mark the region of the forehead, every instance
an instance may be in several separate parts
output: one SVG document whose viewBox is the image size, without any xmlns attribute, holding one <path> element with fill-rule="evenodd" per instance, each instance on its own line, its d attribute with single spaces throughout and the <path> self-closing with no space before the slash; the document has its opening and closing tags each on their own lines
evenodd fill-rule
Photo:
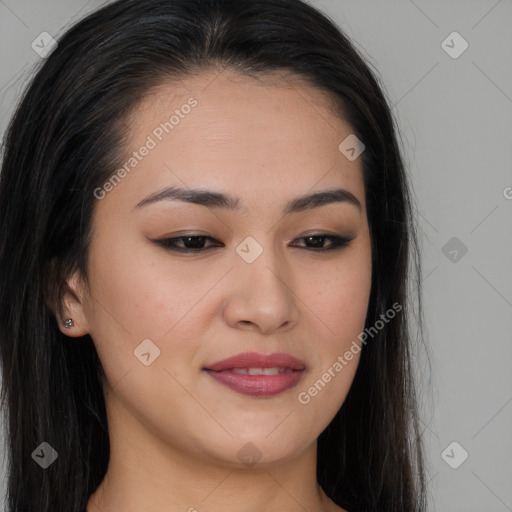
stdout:
<svg viewBox="0 0 512 512">
<path fill-rule="evenodd" d="M 122 186 L 125 199 L 134 204 L 156 188 L 175 184 L 191 188 L 204 187 L 220 190 L 230 189 L 238 196 L 246 196 L 247 201 L 263 205 L 266 196 L 284 203 L 290 197 L 295 197 L 317 188 L 343 186 L 359 197 L 364 207 L 364 188 L 360 158 L 351 162 L 337 149 L 341 142 L 352 133 L 351 127 L 341 116 L 332 97 L 326 93 L 307 84 L 303 80 L 277 73 L 255 79 L 226 70 L 219 73 L 213 71 L 182 79 L 164 82 L 149 93 L 135 107 L 125 121 L 125 142 L 121 152 L 121 165 L 131 158 L 139 158 Z M 152 147 L 143 158 L 132 154 L 145 146 Z"/>
</svg>

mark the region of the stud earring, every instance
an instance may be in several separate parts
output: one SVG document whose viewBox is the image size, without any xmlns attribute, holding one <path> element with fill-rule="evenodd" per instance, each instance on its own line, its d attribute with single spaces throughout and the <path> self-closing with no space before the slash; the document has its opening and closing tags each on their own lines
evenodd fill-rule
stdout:
<svg viewBox="0 0 512 512">
<path fill-rule="evenodd" d="M 68 329 L 72 327 L 74 324 L 73 319 L 71 318 L 64 320 L 64 328 Z"/>
</svg>

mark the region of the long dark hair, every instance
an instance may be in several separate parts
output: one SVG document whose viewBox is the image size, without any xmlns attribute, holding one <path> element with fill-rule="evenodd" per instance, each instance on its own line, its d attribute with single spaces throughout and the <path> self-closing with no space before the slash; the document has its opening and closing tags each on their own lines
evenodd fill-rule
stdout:
<svg viewBox="0 0 512 512">
<path fill-rule="evenodd" d="M 0 350 L 3 380 L 1 399 L 6 415 L 8 465 L 7 511 L 84 512 L 88 499 L 105 476 L 109 458 L 108 428 L 102 389 L 102 368 L 90 335 L 71 341 L 59 331 L 51 304 L 58 304 L 62 283 L 77 269 L 86 280 L 91 218 L 96 202 L 93 191 L 104 183 L 119 166 L 123 119 L 152 88 L 166 81 L 213 68 L 229 68 L 251 77 L 284 70 L 327 92 L 339 108 L 339 112 L 365 146 L 362 161 L 372 245 L 373 276 L 366 325 L 370 329 L 394 303 L 403 306 L 401 313 L 375 332 L 364 347 L 352 387 L 341 409 L 318 439 L 317 478 L 328 497 L 351 512 L 421 512 L 426 506 L 424 471 L 416 392 L 413 377 L 413 350 L 423 337 L 411 335 L 408 285 L 411 270 L 415 270 L 419 325 L 422 326 L 419 254 L 413 205 L 398 141 L 398 130 L 377 75 L 333 21 L 301 0 L 122 0 L 113 2 L 80 21 L 60 38 L 58 46 L 40 67 L 17 108 L 6 135 L 0 183 Z M 43 472 L 31 454 L 44 441 L 58 452 L 58 461 Z"/>
</svg>

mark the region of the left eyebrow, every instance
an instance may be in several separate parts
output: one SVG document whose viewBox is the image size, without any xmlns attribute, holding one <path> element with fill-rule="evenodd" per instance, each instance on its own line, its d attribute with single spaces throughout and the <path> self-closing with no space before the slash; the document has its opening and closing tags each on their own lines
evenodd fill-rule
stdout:
<svg viewBox="0 0 512 512">
<path fill-rule="evenodd" d="M 225 193 L 201 189 L 187 189 L 171 186 L 156 192 L 152 193 L 140 201 L 134 208 L 139 208 L 146 205 L 165 200 L 169 201 L 176 200 L 201 205 L 212 208 L 222 208 L 238 212 L 242 211 L 240 199 Z M 341 189 L 326 190 L 306 195 L 290 200 L 285 207 L 283 211 L 284 216 L 301 212 L 333 203 L 339 202 L 343 202 L 354 205 L 360 211 L 363 209 L 361 203 L 354 194 L 347 190 L 340 188 Z"/>
</svg>

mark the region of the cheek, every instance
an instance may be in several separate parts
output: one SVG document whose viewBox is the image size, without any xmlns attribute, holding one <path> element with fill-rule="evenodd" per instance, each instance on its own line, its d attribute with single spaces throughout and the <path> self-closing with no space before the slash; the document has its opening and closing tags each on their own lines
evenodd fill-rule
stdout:
<svg viewBox="0 0 512 512">
<path fill-rule="evenodd" d="M 177 439 L 183 436 L 182 427 L 175 420 L 176 411 L 186 411 L 193 417 L 202 417 L 204 411 L 199 407 L 195 407 L 189 393 L 195 394 L 196 372 L 201 362 L 198 355 L 213 314 L 208 293 L 219 279 L 215 270 L 202 277 L 165 264 L 163 260 L 158 265 L 147 259 L 140 260 L 134 253 L 124 256 L 112 253 L 110 258 L 97 261 L 94 288 L 98 299 L 93 302 L 91 333 L 108 383 L 107 389 L 113 389 L 111 407 L 115 408 L 115 415 L 121 417 L 125 408 L 134 416 L 138 417 L 153 430 Z"/>
<path fill-rule="evenodd" d="M 318 312 L 315 321 L 317 325 L 315 341 L 317 359 L 314 369 L 297 391 L 296 395 L 303 418 L 316 418 L 312 426 L 317 434 L 326 427 L 343 403 L 352 384 L 358 365 L 362 348 L 362 344 L 359 338 L 364 329 L 371 289 L 371 259 L 368 245 L 363 252 L 356 251 L 340 265 L 336 271 L 330 270 L 331 279 L 323 279 L 322 290 L 317 283 L 310 300 L 311 310 Z"/>
<path fill-rule="evenodd" d="M 161 249 L 152 246 L 131 234 L 131 239 L 127 236 L 123 239 L 113 240 L 109 247 L 104 243 L 99 243 L 95 253 L 91 259 L 91 266 L 94 270 L 93 274 L 96 303 L 92 305 L 107 323 L 118 323 L 117 327 L 136 337 L 152 337 L 161 338 L 192 311 L 226 271 L 222 268 L 214 268 L 174 257 Z"/>
<path fill-rule="evenodd" d="M 308 301 L 315 312 L 318 312 L 318 321 L 324 326 L 326 337 L 333 336 L 341 341 L 339 336 L 345 336 L 354 333 L 354 330 L 362 330 L 366 316 L 369 297 L 370 285 L 365 279 L 359 279 L 353 275 L 331 281 L 327 288 L 318 293 L 314 299 Z"/>
<path fill-rule="evenodd" d="M 190 360 L 197 351 L 197 345 L 203 338 L 207 323 L 211 320 L 213 312 L 205 309 L 208 299 L 208 294 L 225 272 L 219 269 L 200 275 L 189 266 L 172 264 L 163 251 L 154 251 L 148 256 L 148 251 L 136 251 L 137 244 L 133 243 L 129 246 L 118 246 L 107 251 L 91 251 L 91 285 L 93 292 L 93 299 L 86 312 L 90 325 L 90 331 L 109 382 L 114 383 L 129 372 L 142 370 L 146 368 L 137 357 L 137 352 L 154 345 L 153 352 L 158 354 L 150 368 L 155 369 L 171 368 L 173 360 Z"/>
<path fill-rule="evenodd" d="M 347 341 L 354 339 L 364 328 L 371 289 L 371 259 L 369 250 L 354 251 L 345 258 L 341 258 L 337 264 L 332 264 L 323 271 L 313 272 L 306 286 L 314 292 L 306 296 L 306 302 L 316 314 L 320 330 L 324 334 L 323 338 L 331 349 L 340 350 L 346 345 Z"/>
</svg>

